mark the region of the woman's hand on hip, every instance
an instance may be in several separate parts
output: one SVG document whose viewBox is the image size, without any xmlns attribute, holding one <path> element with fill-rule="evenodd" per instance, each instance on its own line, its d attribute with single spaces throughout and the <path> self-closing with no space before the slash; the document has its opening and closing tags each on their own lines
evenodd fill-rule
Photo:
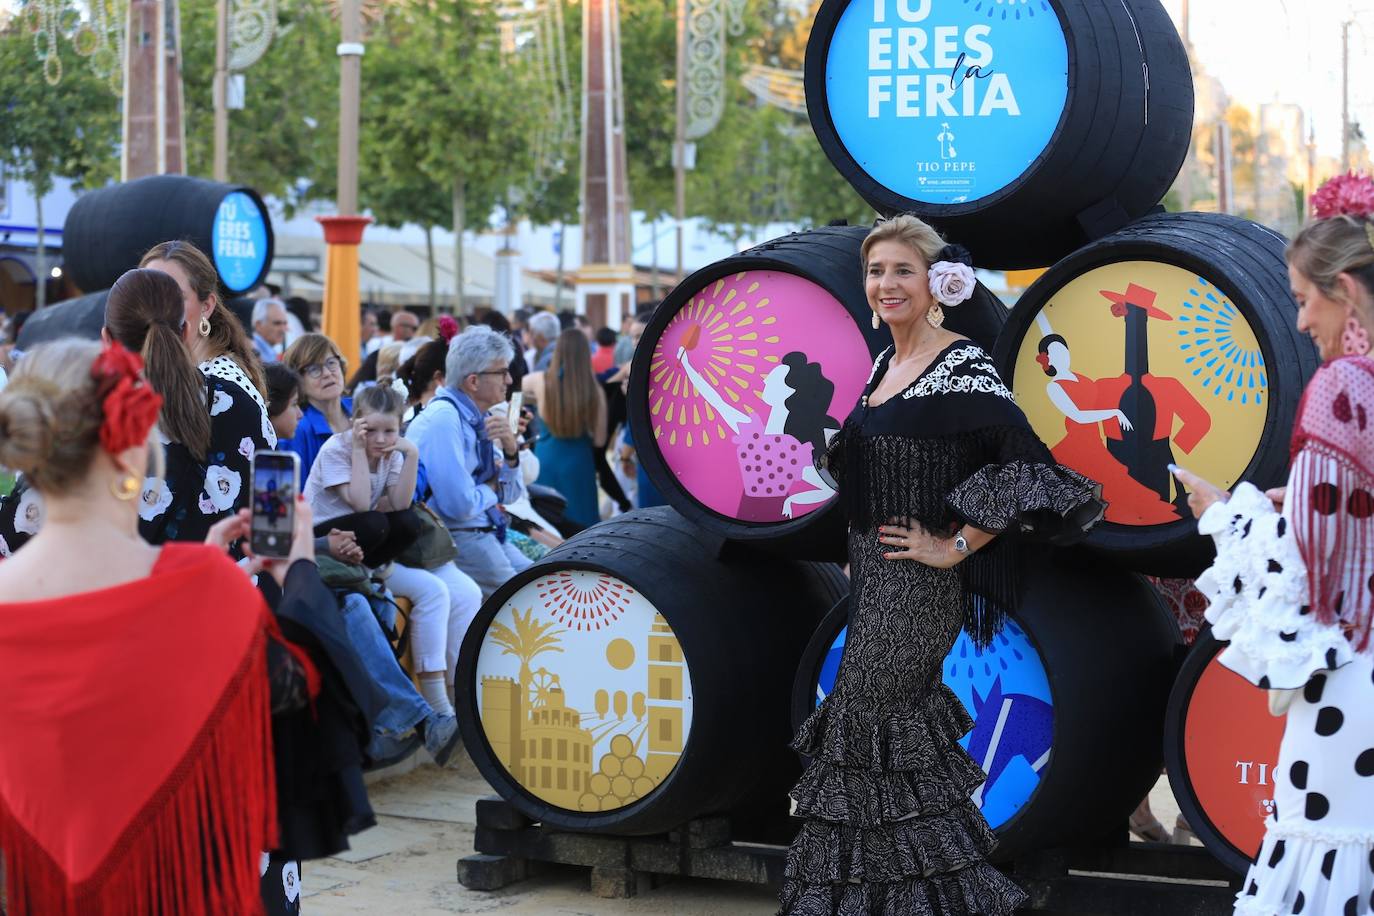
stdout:
<svg viewBox="0 0 1374 916">
<path fill-rule="evenodd" d="M 953 549 L 953 539 L 938 537 L 919 527 L 911 528 L 889 523 L 878 528 L 878 542 L 898 549 L 883 554 L 884 558 L 890 560 L 912 560 L 934 568 L 951 568 L 964 558 Z"/>
</svg>

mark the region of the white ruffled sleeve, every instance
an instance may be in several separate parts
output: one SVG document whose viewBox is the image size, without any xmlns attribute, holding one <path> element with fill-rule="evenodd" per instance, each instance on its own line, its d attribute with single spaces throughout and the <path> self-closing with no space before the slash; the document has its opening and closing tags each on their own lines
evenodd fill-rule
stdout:
<svg viewBox="0 0 1374 916">
<path fill-rule="evenodd" d="M 1306 568 L 1288 520 L 1277 512 L 1267 497 L 1250 483 L 1238 484 L 1229 501 L 1213 503 L 1199 520 L 1199 533 L 1213 535 L 1218 555 L 1213 565 L 1197 579 L 1196 586 L 1212 602 L 1206 613 L 1214 637 L 1230 643 L 1219 655 L 1220 663 L 1262 689 L 1290 689 L 1303 687 L 1315 671 L 1334 669 L 1352 660 L 1352 648 L 1337 626 L 1320 623 L 1311 612 Z"/>
</svg>

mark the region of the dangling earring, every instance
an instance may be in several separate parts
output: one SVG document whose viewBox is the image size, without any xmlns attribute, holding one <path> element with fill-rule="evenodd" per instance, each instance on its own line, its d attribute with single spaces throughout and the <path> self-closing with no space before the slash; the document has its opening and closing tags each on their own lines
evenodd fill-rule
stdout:
<svg viewBox="0 0 1374 916">
<path fill-rule="evenodd" d="M 211 324 L 207 316 L 202 315 L 199 324 L 199 333 L 201 337 L 208 337 L 210 334 L 212 329 Z"/>
<path fill-rule="evenodd" d="M 937 329 L 942 326 L 944 319 L 944 313 L 940 303 L 934 303 L 927 312 L 926 319 L 930 326 Z"/>
<path fill-rule="evenodd" d="M 138 495 L 143 482 L 133 474 L 127 474 L 119 482 L 111 482 L 111 491 L 114 496 L 121 501 L 131 501 Z"/>
<path fill-rule="evenodd" d="M 1342 337 L 1343 351 L 1344 355 L 1353 355 L 1364 356 L 1370 352 L 1371 344 L 1367 331 L 1352 314 L 1348 319 Z"/>
<path fill-rule="evenodd" d="M 876 330 L 880 329 L 881 325 L 881 321 L 877 312 L 873 311 L 871 318 L 871 324 L 873 329 Z"/>
</svg>

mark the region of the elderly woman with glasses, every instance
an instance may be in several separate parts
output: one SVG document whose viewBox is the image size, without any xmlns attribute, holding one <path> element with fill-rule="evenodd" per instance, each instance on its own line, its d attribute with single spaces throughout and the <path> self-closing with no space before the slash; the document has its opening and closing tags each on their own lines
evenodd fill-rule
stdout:
<svg viewBox="0 0 1374 916">
<path fill-rule="evenodd" d="M 282 356 L 282 362 L 301 376 L 302 406 L 303 412 L 294 437 L 282 441 L 278 447 L 293 451 L 300 455 L 303 487 L 321 447 L 334 434 L 351 429 L 352 400 L 343 395 L 347 363 L 331 339 L 321 334 L 311 333 L 299 337 Z"/>
</svg>

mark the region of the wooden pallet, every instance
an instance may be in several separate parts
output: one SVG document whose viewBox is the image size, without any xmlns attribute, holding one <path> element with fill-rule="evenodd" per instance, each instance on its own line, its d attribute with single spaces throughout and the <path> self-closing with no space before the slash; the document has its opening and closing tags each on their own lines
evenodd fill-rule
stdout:
<svg viewBox="0 0 1374 916">
<path fill-rule="evenodd" d="M 664 836 L 624 837 L 568 832 L 535 824 L 503 800 L 492 796 L 476 803 L 475 854 L 458 860 L 458 882 L 472 890 L 496 890 L 536 874 L 548 863 L 589 867 L 591 892 L 600 897 L 624 899 L 646 891 L 667 876 L 701 877 L 780 887 L 786 846 L 733 841 L 728 818 L 714 817 L 692 821 Z M 1031 894 L 1030 911 L 1045 914 L 1084 916 L 1229 916 L 1240 879 L 1199 847 L 1130 843 L 1081 849 L 1056 849 L 1025 857 L 1007 868 L 1011 877 Z"/>
</svg>

